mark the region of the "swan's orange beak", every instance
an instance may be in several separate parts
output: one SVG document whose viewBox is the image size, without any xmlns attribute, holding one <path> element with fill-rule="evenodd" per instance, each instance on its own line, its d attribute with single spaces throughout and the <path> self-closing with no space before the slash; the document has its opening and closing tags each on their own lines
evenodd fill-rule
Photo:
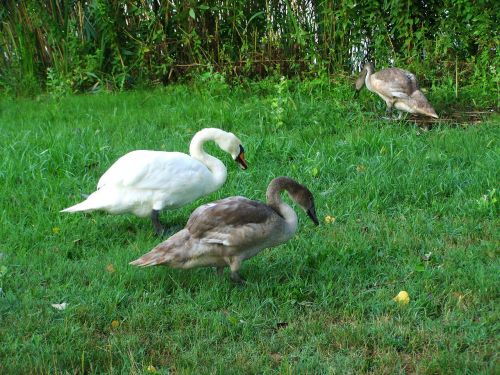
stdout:
<svg viewBox="0 0 500 375">
<path fill-rule="evenodd" d="M 240 144 L 240 152 L 236 158 L 235 160 L 240 166 L 243 170 L 246 170 L 248 168 L 247 163 L 244 157 L 244 150 L 242 146 Z"/>
</svg>

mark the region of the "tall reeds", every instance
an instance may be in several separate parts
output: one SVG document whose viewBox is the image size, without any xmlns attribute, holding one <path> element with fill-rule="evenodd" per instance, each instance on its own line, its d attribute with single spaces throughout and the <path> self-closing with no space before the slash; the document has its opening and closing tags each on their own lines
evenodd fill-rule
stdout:
<svg viewBox="0 0 500 375">
<path fill-rule="evenodd" d="M 456 60 L 462 74 L 461 80 L 483 78 L 498 71 L 499 54 L 498 16 L 500 8 L 496 1 L 434 1 L 274 0 L 171 0 L 167 1 L 153 0 L 2 0 L 0 13 L 0 88 L 27 91 L 47 87 L 64 91 L 85 91 L 105 86 L 118 89 L 144 83 L 167 82 L 184 78 L 195 71 L 217 71 L 231 77 L 253 77 L 276 72 L 287 75 L 312 75 L 321 72 L 337 72 L 350 73 L 358 69 L 363 60 L 369 59 L 381 66 L 396 64 L 411 68 L 434 80 L 453 77 Z"/>
</svg>

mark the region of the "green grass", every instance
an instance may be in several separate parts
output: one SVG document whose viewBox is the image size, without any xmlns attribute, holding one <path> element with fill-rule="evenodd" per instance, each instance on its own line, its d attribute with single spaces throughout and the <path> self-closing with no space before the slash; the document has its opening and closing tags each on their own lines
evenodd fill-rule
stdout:
<svg viewBox="0 0 500 375">
<path fill-rule="evenodd" d="M 280 88 L 264 83 L 229 90 L 225 85 L 209 87 L 173 86 L 161 90 L 26 100 L 0 100 L 0 181 L 0 373 L 146 373 L 150 364 L 160 373 L 471 373 L 498 373 L 499 297 L 499 120 L 497 115 L 478 125 L 439 125 L 427 132 L 405 122 L 380 121 L 384 108 L 379 98 L 364 91 L 359 102 L 353 101 L 350 86 L 303 84 Z M 59 210 L 82 200 L 80 194 L 93 191 L 100 175 L 121 155 L 135 149 L 187 151 L 190 138 L 199 129 L 214 126 L 234 132 L 243 141 L 250 169 L 241 172 L 228 156 L 211 144 L 206 148 L 225 162 L 230 174 L 222 189 L 181 209 L 162 213 L 162 222 L 183 226 L 194 207 L 233 194 L 263 200 L 268 182 L 275 176 L 287 175 L 308 186 L 315 195 L 320 227 L 315 227 L 301 211 L 297 235 L 285 245 L 265 251 L 243 264 L 242 275 L 249 281 L 245 287 L 237 287 L 208 268 L 184 271 L 165 268 L 137 269 L 127 264 L 157 244 L 149 220 L 126 215 L 90 214 L 59 214 Z M 403 307 L 391 300 L 401 289 L 410 293 L 411 302 Z M 50 304 L 68 302 L 67 310 L 57 311 Z M 430 94 L 439 113 L 446 105 Z M 323 222 L 326 215 L 335 217 L 333 224 Z"/>
</svg>

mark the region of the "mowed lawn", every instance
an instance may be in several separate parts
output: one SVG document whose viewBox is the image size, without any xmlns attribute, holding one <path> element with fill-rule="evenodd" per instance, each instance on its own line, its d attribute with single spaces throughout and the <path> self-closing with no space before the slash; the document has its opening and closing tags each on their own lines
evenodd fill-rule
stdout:
<svg viewBox="0 0 500 375">
<path fill-rule="evenodd" d="M 494 115 L 477 124 L 438 124 L 427 132 L 406 121 L 383 121 L 384 103 L 366 90 L 356 102 L 350 85 L 303 85 L 259 85 L 230 89 L 225 86 L 173 86 L 158 90 L 73 96 L 59 98 L 5 99 L 0 100 L 0 289 L 0 373 L 213 373 L 236 374 L 265 373 L 494 373 L 499 371 L 499 171 L 499 117 Z M 245 287 L 230 283 L 227 269 L 222 279 L 212 269 L 174 270 L 165 267 L 138 269 L 127 264 L 159 243 L 148 220 L 128 215 L 114 216 L 103 213 L 63 214 L 58 211 L 82 200 L 81 194 L 93 192 L 101 174 L 120 156 L 136 148 L 187 152 L 192 134 L 205 127 L 219 127 L 235 133 L 244 143 L 249 169 L 242 172 L 228 155 L 210 143 L 205 149 L 226 163 L 229 179 L 220 191 L 174 211 L 161 213 L 162 221 L 179 229 L 198 205 L 234 194 L 264 201 L 266 187 L 273 177 L 287 175 L 308 186 L 314 194 L 320 225 L 316 228 L 304 213 L 299 211 L 299 228 L 294 238 L 280 247 L 266 250 L 242 265 Z M 410 302 L 404 306 L 392 300 L 402 290 L 409 292 Z M 438 113 L 446 109 L 439 95 L 430 95 Z M 50 304 L 68 303 L 66 309 L 58 310 Z"/>
</svg>

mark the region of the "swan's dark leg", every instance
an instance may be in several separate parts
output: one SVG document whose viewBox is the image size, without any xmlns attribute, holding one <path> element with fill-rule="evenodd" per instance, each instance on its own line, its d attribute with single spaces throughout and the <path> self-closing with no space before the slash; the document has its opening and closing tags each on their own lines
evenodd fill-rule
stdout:
<svg viewBox="0 0 500 375">
<path fill-rule="evenodd" d="M 385 116 L 383 116 L 381 117 L 385 120 L 392 120 L 392 106 L 393 108 L 392 102 L 388 101 L 387 101 L 384 103 L 388 106 L 387 107 L 385 111 Z"/>
<path fill-rule="evenodd" d="M 164 228 L 160 222 L 159 219 L 159 211 L 153 209 L 151 213 L 151 219 L 155 232 L 158 236 L 163 236 L 164 232 Z"/>
<path fill-rule="evenodd" d="M 238 273 L 240 272 L 231 272 L 230 278 L 232 282 L 239 284 L 244 284 L 246 280 Z"/>
<path fill-rule="evenodd" d="M 392 111 L 393 107 L 391 103 L 387 102 L 386 105 L 387 103 L 386 116 L 382 118 L 385 118 L 383 119 L 391 120 L 392 118 Z"/>
<path fill-rule="evenodd" d="M 245 283 L 245 279 L 239 274 L 239 270 L 241 265 L 241 261 L 238 259 L 232 259 L 230 265 L 231 272 L 230 277 L 231 281 L 235 282 L 236 283 L 241 284 Z"/>
</svg>

